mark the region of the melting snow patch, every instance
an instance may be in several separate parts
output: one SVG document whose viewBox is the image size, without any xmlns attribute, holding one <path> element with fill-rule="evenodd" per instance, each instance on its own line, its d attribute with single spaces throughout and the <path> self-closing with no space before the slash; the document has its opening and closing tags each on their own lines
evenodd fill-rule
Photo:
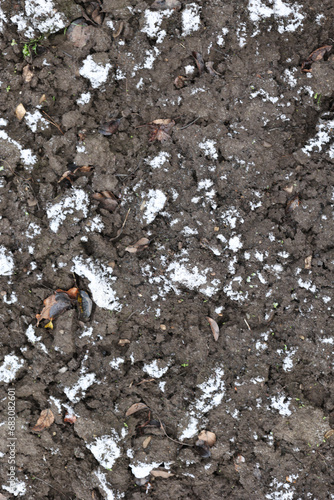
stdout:
<svg viewBox="0 0 334 500">
<path fill-rule="evenodd" d="M 22 481 L 18 481 L 16 478 L 14 481 L 10 480 L 10 486 L 3 485 L 2 488 L 10 493 L 15 496 L 21 496 L 25 495 L 26 491 L 26 484 Z"/>
<path fill-rule="evenodd" d="M 17 302 L 17 297 L 15 292 L 12 292 L 10 296 L 7 297 L 7 292 L 4 296 L 3 299 L 5 303 L 9 305 Z"/>
<path fill-rule="evenodd" d="M 164 163 L 166 163 L 170 157 L 170 154 L 166 152 L 161 151 L 157 156 L 150 160 L 147 160 L 147 163 L 154 169 L 158 168 L 164 165 Z"/>
<path fill-rule="evenodd" d="M 272 408 L 279 411 L 280 415 L 285 416 L 290 416 L 292 413 L 289 408 L 289 403 L 290 405 L 291 398 L 287 398 L 285 397 L 287 396 L 284 395 L 280 396 L 273 396 L 271 399 L 271 408 Z M 284 401 L 287 399 L 287 402 Z"/>
<path fill-rule="evenodd" d="M 0 246 L 0 275 L 5 276 L 9 276 L 13 274 L 14 266 L 14 261 L 11 252 L 4 247 L 5 246 Z"/>
<path fill-rule="evenodd" d="M 37 162 L 37 158 L 32 152 L 30 149 L 23 149 L 20 143 L 10 138 L 6 132 L 1 130 L 0 133 L 0 139 L 2 139 L 12 144 L 18 148 L 19 149 L 22 162 L 27 166 L 29 166 L 33 165 Z"/>
<path fill-rule="evenodd" d="M 208 283 L 208 274 L 213 270 L 210 268 L 200 271 L 197 266 L 192 266 L 191 269 L 187 269 L 186 264 L 177 262 L 172 262 L 167 269 L 170 274 L 170 279 L 174 282 L 180 283 L 182 285 L 191 290 L 195 289 L 199 289 L 199 291 L 208 296 L 214 295 L 217 291 L 217 286 L 221 283 L 216 279 L 210 283 Z M 174 288 L 175 293 L 179 293 L 179 291 Z"/>
<path fill-rule="evenodd" d="M 159 367 L 158 364 L 158 360 L 153 360 L 152 362 L 143 366 L 143 371 L 144 371 L 151 377 L 157 378 L 161 378 L 168 370 L 169 366 Z"/>
<path fill-rule="evenodd" d="M 276 20 L 280 21 L 278 27 L 279 34 L 285 31 L 293 32 L 301 26 L 304 18 L 304 15 L 300 13 L 301 6 L 296 3 L 290 5 L 282 0 L 269 0 L 271 7 L 268 6 L 260 0 L 249 0 L 248 7 L 251 21 L 257 25 L 262 19 L 266 19 L 274 16 Z M 280 19 L 281 18 L 286 18 L 286 24 Z"/>
<path fill-rule="evenodd" d="M 41 33 L 46 33 L 50 34 L 63 29 L 66 25 L 66 18 L 64 14 L 57 11 L 55 4 L 50 0 L 25 0 L 25 14 L 20 13 L 11 17 L 11 21 L 18 26 L 18 31 L 23 31 L 26 38 L 32 38 L 35 34 L 34 29 Z M 33 25 L 34 30 L 28 25 L 28 21 Z"/>
<path fill-rule="evenodd" d="M 300 288 L 304 288 L 311 291 L 313 293 L 317 292 L 316 291 L 316 286 L 311 284 L 313 283 L 310 281 L 304 281 L 300 278 L 299 277 L 298 284 Z"/>
<path fill-rule="evenodd" d="M 33 113 L 27 111 L 24 117 L 24 118 L 28 126 L 34 134 L 37 130 L 38 126 L 43 130 L 47 127 L 49 126 L 48 122 L 44 119 L 41 113 L 37 110 Z"/>
<path fill-rule="evenodd" d="M 68 387 L 64 387 L 64 392 L 68 398 L 72 403 L 76 403 L 84 397 L 87 390 L 95 381 L 96 377 L 97 376 L 93 373 L 83 375 L 79 378 L 77 382 L 72 388 Z M 81 395 L 77 395 L 80 391 Z"/>
<path fill-rule="evenodd" d="M 119 370 L 120 366 L 120 365 L 124 363 L 124 359 L 122 358 L 114 358 L 109 364 L 112 369 Z"/>
<path fill-rule="evenodd" d="M 153 38 L 157 38 L 157 43 L 161 43 L 166 35 L 166 31 L 160 29 L 164 17 L 170 17 L 174 12 L 171 8 L 163 11 L 152 11 L 148 9 L 144 12 L 145 21 L 145 25 L 141 31 L 147 34 L 148 37 Z"/>
<path fill-rule="evenodd" d="M 106 266 L 102 264 L 98 264 L 90 258 L 85 260 L 81 257 L 75 257 L 73 260 L 73 264 L 72 271 L 83 277 L 87 278 L 89 282 L 89 288 L 92 294 L 94 303 L 99 307 L 110 310 L 120 310 L 121 306 L 116 295 L 116 293 L 112 288 L 112 282 L 116 281 L 116 277 L 112 277 L 112 268 Z"/>
<path fill-rule="evenodd" d="M 99 87 L 107 81 L 108 74 L 112 64 L 108 63 L 105 66 L 101 63 L 95 62 L 92 55 L 88 55 L 86 59 L 83 61 L 83 65 L 79 71 L 80 75 L 90 80 L 91 84 L 94 89 Z"/>
<path fill-rule="evenodd" d="M 83 105 L 89 103 L 89 102 L 91 98 L 91 93 L 89 92 L 85 93 L 82 93 L 78 99 L 76 101 L 78 105 Z"/>
<path fill-rule="evenodd" d="M 40 341 L 42 337 L 41 336 L 37 337 L 35 334 L 35 331 L 33 325 L 29 325 L 25 333 L 30 343 L 31 342 L 33 344 L 37 343 L 38 346 L 46 353 L 48 352 L 44 344 L 41 342 Z"/>
<path fill-rule="evenodd" d="M 183 29 L 182 36 L 186 36 L 193 32 L 198 30 L 200 27 L 200 16 L 199 14 L 201 7 L 194 3 L 189 3 L 185 8 L 182 13 L 182 25 Z"/>
<path fill-rule="evenodd" d="M 3 363 L 0 367 L 0 381 L 5 383 L 9 383 L 15 379 L 18 372 L 24 365 L 24 361 L 13 354 L 9 354 L 4 357 Z"/>
<path fill-rule="evenodd" d="M 161 462 L 144 463 L 138 462 L 135 464 L 130 464 L 131 469 L 134 476 L 139 479 L 144 478 L 149 475 L 152 470 L 159 467 L 161 464 Z"/>
<path fill-rule="evenodd" d="M 71 194 L 61 201 L 55 204 L 50 204 L 47 209 L 47 217 L 51 219 L 50 224 L 50 229 L 55 233 L 58 231 L 59 227 L 66 219 L 67 215 L 72 214 L 76 211 L 82 211 L 84 219 L 86 218 L 88 213 L 88 209 L 89 199 L 87 194 L 81 189 L 72 189 Z"/>
<path fill-rule="evenodd" d="M 164 207 L 167 201 L 167 197 L 161 190 L 157 189 L 150 189 L 147 195 L 148 199 L 145 205 L 145 210 L 143 216 L 145 220 L 146 224 L 150 224 L 155 219 L 158 214 Z"/>
<path fill-rule="evenodd" d="M 205 155 L 213 159 L 218 159 L 218 156 L 217 151 L 215 146 L 216 144 L 216 142 L 212 140 L 207 140 L 200 143 L 199 142 L 199 146 L 205 153 Z"/>
<path fill-rule="evenodd" d="M 99 469 L 99 470 L 94 472 L 94 473 L 98 479 L 101 487 L 104 491 L 106 495 L 106 497 L 105 495 L 106 500 L 118 500 L 124 497 L 125 493 L 120 493 L 118 492 L 114 493 L 109 484 L 106 478 L 106 474 L 104 473 Z"/>
<path fill-rule="evenodd" d="M 333 139 L 333 135 L 332 130 L 334 127 L 334 120 L 324 120 L 320 119 L 319 125 L 317 127 L 318 131 L 314 138 L 311 138 L 302 150 L 305 154 L 309 155 L 315 148 L 315 152 L 321 152 L 324 145 L 329 143 Z M 333 147 L 329 151 L 330 158 L 334 158 L 334 151 Z"/>
<path fill-rule="evenodd" d="M 106 435 L 101 437 L 95 438 L 95 441 L 87 445 L 87 447 L 92 453 L 96 459 L 103 467 L 107 469 L 111 469 L 116 461 L 121 455 L 121 451 L 117 444 L 120 439 L 116 431 L 112 430 L 110 436 Z"/>
<path fill-rule="evenodd" d="M 233 252 L 237 252 L 238 250 L 242 248 L 242 246 L 243 246 L 239 236 L 233 236 L 229 241 L 229 247 Z"/>
</svg>

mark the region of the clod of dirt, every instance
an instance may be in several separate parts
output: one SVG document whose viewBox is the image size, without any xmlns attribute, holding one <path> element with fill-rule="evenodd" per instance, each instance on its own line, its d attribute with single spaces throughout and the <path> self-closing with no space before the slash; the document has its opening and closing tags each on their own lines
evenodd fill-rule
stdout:
<svg viewBox="0 0 334 500">
<path fill-rule="evenodd" d="M 202 458 L 210 458 L 211 456 L 211 452 L 209 448 L 209 445 L 204 440 L 200 440 L 200 439 L 196 441 L 195 446 L 196 451 L 197 451 Z"/>
<path fill-rule="evenodd" d="M 209 317 L 205 318 L 207 319 L 210 325 L 213 335 L 215 341 L 218 341 L 219 337 L 219 327 L 215 320 Z"/>
<path fill-rule="evenodd" d="M 165 470 L 153 470 L 149 473 L 154 477 L 169 478 L 175 476 L 175 474 L 173 474 Z"/>
<path fill-rule="evenodd" d="M 139 411 L 146 409 L 148 409 L 147 405 L 143 403 L 139 402 L 132 405 L 127 411 L 125 415 L 127 417 Z"/>
<path fill-rule="evenodd" d="M 20 122 L 22 120 L 26 113 L 26 109 L 24 107 L 22 103 L 20 103 L 16 108 L 15 112 L 16 116 Z"/>
<path fill-rule="evenodd" d="M 200 433 L 198 436 L 198 440 L 201 440 L 207 443 L 209 447 L 212 447 L 216 442 L 216 436 L 213 432 L 204 430 L 200 432 Z"/>
<path fill-rule="evenodd" d="M 157 140 L 161 142 L 164 142 L 170 139 L 171 137 L 169 133 L 175 124 L 175 121 L 170 119 L 157 119 L 150 123 L 149 122 L 149 126 L 152 130 L 149 140 L 151 143 L 155 140 Z"/>
<path fill-rule="evenodd" d="M 137 241 L 134 245 L 126 247 L 125 250 L 126 251 L 130 253 L 135 253 L 143 251 L 146 247 L 147 248 L 150 242 L 151 241 L 144 237 Z"/>
<path fill-rule="evenodd" d="M 41 412 L 40 416 L 37 421 L 36 425 L 32 428 L 32 431 L 37 432 L 39 432 L 51 426 L 54 421 L 54 416 L 51 410 L 50 409 L 46 409 Z"/>
<path fill-rule="evenodd" d="M 174 9 L 178 11 L 181 7 L 181 2 L 177 0 L 155 0 L 151 6 L 151 8 L 158 10 Z"/>
<path fill-rule="evenodd" d="M 118 206 L 118 202 L 116 197 L 112 192 L 108 191 L 102 191 L 93 194 L 93 199 L 97 200 L 100 204 L 101 208 L 102 208 L 110 212 L 114 212 Z"/>
<path fill-rule="evenodd" d="M 299 203 L 300 205 L 300 200 L 298 195 L 296 195 L 287 202 L 286 209 L 286 213 L 292 213 L 297 207 L 298 209 Z"/>
<path fill-rule="evenodd" d="M 73 163 L 68 165 L 68 169 L 61 177 L 58 181 L 58 183 L 60 183 L 65 180 L 69 182 L 72 186 L 73 181 L 81 175 L 79 174 L 85 174 L 90 172 L 95 168 L 92 166 L 84 166 L 78 167 Z"/>
<path fill-rule="evenodd" d="M 329 53 L 332 48 L 332 45 L 325 45 L 313 51 L 308 57 L 302 64 L 301 67 L 301 71 L 304 72 L 311 72 L 312 70 L 311 65 L 312 67 L 312 63 L 323 59 L 325 55 Z"/>
<path fill-rule="evenodd" d="M 311 255 L 307 257 L 306 256 L 304 263 L 305 261 L 304 265 L 304 268 L 307 269 L 311 269 L 312 265 L 312 255 Z"/>
<path fill-rule="evenodd" d="M 28 65 L 23 68 L 22 73 L 24 81 L 24 82 L 29 83 L 32 79 L 34 75 L 34 74 L 32 70 L 32 66 Z"/>
<path fill-rule="evenodd" d="M 92 35 L 93 28 L 87 24 L 83 18 L 79 18 L 71 23 L 66 33 L 67 38 L 75 47 L 79 48 L 83 48 L 87 44 L 90 39 Z"/>
<path fill-rule="evenodd" d="M 80 290 L 77 298 L 79 314 L 79 319 L 83 321 L 87 321 L 90 318 L 92 310 L 93 303 L 86 291 Z"/>
<path fill-rule="evenodd" d="M 205 64 L 201 53 L 194 51 L 193 50 L 192 54 L 194 58 L 200 75 L 202 74 L 205 69 Z"/>
<path fill-rule="evenodd" d="M 105 136 L 109 136 L 113 134 L 118 130 L 121 120 L 122 119 L 115 119 L 108 122 L 106 122 L 101 125 L 98 130 L 99 133 Z"/>
<path fill-rule="evenodd" d="M 174 84 L 176 88 L 180 89 L 184 87 L 186 82 L 187 78 L 183 76 L 177 76 L 174 81 Z"/>
<path fill-rule="evenodd" d="M 66 413 L 65 417 L 64 418 L 64 422 L 71 423 L 69 424 L 74 424 L 76 422 L 77 418 L 75 415 Z"/>
</svg>

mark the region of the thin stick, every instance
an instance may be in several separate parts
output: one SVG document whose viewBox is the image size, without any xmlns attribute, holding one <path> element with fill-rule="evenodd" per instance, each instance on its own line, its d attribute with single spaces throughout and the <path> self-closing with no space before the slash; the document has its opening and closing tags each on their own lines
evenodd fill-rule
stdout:
<svg viewBox="0 0 334 500">
<path fill-rule="evenodd" d="M 59 125 L 55 122 L 52 119 L 45 111 L 41 111 L 50 119 L 46 121 L 48 121 L 52 124 L 60 131 L 63 136 L 64 134 L 61 129 Z"/>
<path fill-rule="evenodd" d="M 244 317 L 244 320 L 249 330 L 251 331 L 251 328 L 248 323 L 246 319 Z"/>
<path fill-rule="evenodd" d="M 132 210 L 129 208 L 123 223 L 120 229 L 115 237 L 110 239 L 110 241 L 113 241 L 119 238 L 119 237 L 122 233 L 127 220 L 130 212 Z"/>
<path fill-rule="evenodd" d="M 59 493 L 64 497 L 66 498 L 66 495 L 64 494 L 56 488 L 49 483 L 35 476 L 33 476 L 33 479 L 36 479 L 44 483 L 50 487 L 52 488 Z"/>
<path fill-rule="evenodd" d="M 197 121 L 198 121 L 200 117 L 197 118 L 183 127 L 179 128 L 179 130 L 183 130 L 187 128 L 193 124 Z"/>
</svg>

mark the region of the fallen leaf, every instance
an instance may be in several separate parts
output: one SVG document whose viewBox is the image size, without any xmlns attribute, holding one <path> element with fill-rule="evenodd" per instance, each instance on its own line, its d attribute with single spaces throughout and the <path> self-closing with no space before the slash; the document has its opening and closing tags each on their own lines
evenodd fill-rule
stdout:
<svg viewBox="0 0 334 500">
<path fill-rule="evenodd" d="M 46 409 L 42 411 L 41 412 L 41 413 L 36 424 L 32 429 L 32 431 L 39 432 L 51 426 L 54 421 L 54 416 L 51 410 L 50 409 Z"/>
<path fill-rule="evenodd" d="M 24 107 L 22 103 L 20 103 L 16 108 L 15 112 L 16 116 L 20 122 L 22 120 L 26 113 L 26 109 Z"/>
<path fill-rule="evenodd" d="M 152 130 L 149 140 L 151 143 L 155 140 L 157 140 L 161 142 L 164 142 L 170 139 L 171 137 L 169 133 L 175 124 L 175 121 L 170 119 L 157 119 L 150 123 L 149 122 L 149 126 Z"/>
<path fill-rule="evenodd" d="M 305 258 L 305 263 L 304 268 L 307 269 L 311 269 L 312 259 L 312 255 L 309 256 Z"/>
<path fill-rule="evenodd" d="M 143 441 L 143 447 L 145 450 L 148 446 L 152 438 L 153 437 L 149 436 Z"/>
<path fill-rule="evenodd" d="M 130 343 L 130 340 L 126 339 L 121 339 L 118 341 L 118 345 L 123 346 Z"/>
<path fill-rule="evenodd" d="M 202 458 L 210 458 L 211 456 L 211 452 L 209 448 L 209 445 L 203 440 L 197 440 L 195 444 L 195 448 L 196 450 Z"/>
<path fill-rule="evenodd" d="M 122 20 L 119 25 L 117 30 L 112 34 L 113 38 L 118 38 L 122 32 L 124 27 L 124 23 Z"/>
<path fill-rule="evenodd" d="M 115 119 L 108 122 L 102 123 L 98 130 L 99 133 L 105 136 L 109 136 L 113 134 L 118 130 L 121 120 L 122 119 Z"/>
<path fill-rule="evenodd" d="M 69 422 L 67 423 L 74 424 L 76 422 L 77 418 L 74 414 L 69 414 L 67 412 L 64 418 L 64 422 Z"/>
<path fill-rule="evenodd" d="M 31 68 L 33 67 L 29 65 L 28 65 L 24 67 L 22 71 L 24 81 L 27 83 L 29 83 L 32 79 L 34 75 L 34 74 Z"/>
<path fill-rule="evenodd" d="M 287 202 L 286 211 L 286 213 L 291 213 L 298 207 L 300 203 L 299 196 L 297 195 L 295 196 Z"/>
<path fill-rule="evenodd" d="M 139 402 L 132 405 L 127 411 L 125 415 L 127 417 L 139 411 L 146 409 L 148 409 L 147 405 L 143 403 Z"/>
<path fill-rule="evenodd" d="M 46 96 L 47 95 L 43 94 L 40 99 L 39 102 L 39 104 L 42 104 L 45 100 L 46 102 Z"/>
<path fill-rule="evenodd" d="M 97 200 L 100 204 L 101 208 L 102 208 L 110 212 L 114 212 L 116 209 L 118 205 L 117 199 L 116 198 L 114 194 L 109 191 L 101 191 L 103 192 L 98 192 L 93 194 L 93 199 Z"/>
<path fill-rule="evenodd" d="M 311 65 L 312 67 L 312 63 L 323 59 L 324 56 L 332 49 L 332 45 L 325 45 L 313 51 L 308 57 L 302 64 L 301 67 L 301 71 L 304 72 L 311 72 L 312 70 Z"/>
<path fill-rule="evenodd" d="M 80 290 L 78 294 L 77 299 L 79 311 L 79 319 L 85 321 L 86 321 L 90 318 L 92 310 L 93 303 L 87 292 Z"/>
<path fill-rule="evenodd" d="M 151 8 L 159 10 L 163 10 L 170 9 L 180 10 L 181 6 L 181 2 L 177 0 L 155 0 L 151 6 Z"/>
<path fill-rule="evenodd" d="M 293 193 L 293 189 L 294 189 L 293 185 L 289 185 L 291 186 L 287 186 L 283 188 L 284 191 L 291 195 Z"/>
<path fill-rule="evenodd" d="M 325 439 L 327 440 L 328 439 L 332 436 L 334 435 L 334 429 L 331 429 L 325 433 L 324 438 Z"/>
<path fill-rule="evenodd" d="M 205 66 L 203 58 L 201 54 L 201 53 L 194 51 L 193 50 L 192 54 L 194 58 L 200 75 L 202 74 L 205 68 Z"/>
<path fill-rule="evenodd" d="M 219 327 L 215 320 L 209 317 L 206 317 L 210 325 L 213 335 L 215 341 L 218 341 L 219 337 Z"/>
<path fill-rule="evenodd" d="M 58 183 L 59 183 L 65 180 L 69 181 L 72 186 L 72 182 L 82 174 L 84 175 L 92 171 L 95 168 L 92 166 L 86 166 L 77 167 L 77 165 L 73 163 L 71 163 L 67 165 L 68 170 L 64 173 L 58 181 Z"/>
<path fill-rule="evenodd" d="M 46 329 L 51 329 L 53 330 L 54 328 L 52 320 L 51 320 L 43 327 Z"/>
<path fill-rule="evenodd" d="M 184 87 L 186 82 L 187 78 L 183 76 L 177 76 L 174 81 L 174 84 L 176 88 L 180 89 Z"/>
<path fill-rule="evenodd" d="M 66 291 L 61 289 L 57 289 L 56 292 L 61 292 L 66 294 L 70 297 L 69 298 L 74 300 L 77 299 L 79 291 L 78 288 L 74 287 Z"/>
<path fill-rule="evenodd" d="M 126 251 L 130 253 L 135 253 L 140 252 L 146 248 L 147 248 L 150 242 L 151 241 L 144 237 L 137 241 L 134 245 L 126 247 L 125 250 Z"/>
<path fill-rule="evenodd" d="M 94 29 L 92 26 L 88 26 L 84 19 L 80 18 L 72 22 L 67 30 L 66 35 L 67 39 L 77 48 L 83 48 L 87 44 L 91 37 Z"/>
<path fill-rule="evenodd" d="M 173 474 L 167 471 L 163 470 L 153 470 L 149 473 L 154 477 L 169 478 L 175 476 L 175 474 Z"/>
<path fill-rule="evenodd" d="M 93 1 L 91 1 L 86 8 L 86 13 L 91 19 L 95 24 L 100 25 L 103 23 L 104 17 L 104 13 L 102 12 L 101 5 L 100 3 Z"/>
<path fill-rule="evenodd" d="M 198 440 L 201 440 L 205 441 L 211 448 L 216 442 L 216 435 L 212 432 L 204 430 L 200 432 L 200 433 L 198 436 Z"/>
<path fill-rule="evenodd" d="M 72 307 L 73 303 L 73 299 L 78 293 L 78 288 L 72 288 L 66 291 L 59 289 L 54 293 L 43 301 L 44 306 L 42 310 L 41 314 L 36 314 L 37 326 L 44 319 L 49 321 L 48 325 L 45 327 L 53 329 L 52 320 L 59 316 Z"/>
</svg>

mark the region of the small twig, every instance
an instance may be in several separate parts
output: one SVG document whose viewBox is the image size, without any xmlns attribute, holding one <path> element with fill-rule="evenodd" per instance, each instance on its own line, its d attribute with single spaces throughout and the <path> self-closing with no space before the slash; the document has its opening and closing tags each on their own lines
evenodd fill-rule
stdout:
<svg viewBox="0 0 334 500">
<path fill-rule="evenodd" d="M 249 324 L 245 318 L 244 319 L 244 320 L 249 330 L 251 331 L 251 328 Z"/>
<path fill-rule="evenodd" d="M 182 127 L 177 130 L 183 130 L 187 128 L 193 124 L 197 121 L 198 121 L 200 117 L 197 118 L 183 127 Z"/>
<path fill-rule="evenodd" d="M 138 386 L 144 383 L 154 382 L 157 380 L 152 378 L 150 379 L 145 379 L 140 382 L 135 384 L 137 386 Z"/>
<path fill-rule="evenodd" d="M 44 114 L 50 119 L 46 121 L 48 121 L 52 124 L 60 131 L 63 136 L 64 134 L 61 129 L 59 125 L 55 122 L 53 120 L 45 111 L 42 111 L 43 113 Z"/>
<path fill-rule="evenodd" d="M 52 488 L 59 493 L 65 498 L 66 498 L 66 495 L 56 488 L 49 483 L 35 476 L 33 476 L 33 479 L 36 479 L 44 483 L 50 487 Z"/>
<path fill-rule="evenodd" d="M 123 223 L 120 229 L 119 231 L 118 229 L 117 235 L 113 238 L 110 239 L 110 241 L 113 241 L 119 238 L 119 237 L 122 233 L 124 228 L 130 212 L 132 210 L 129 208 Z"/>
<path fill-rule="evenodd" d="M 191 444 L 184 443 L 174 439 L 169 436 L 166 431 L 158 415 L 157 418 L 158 419 L 160 423 L 160 427 L 163 431 L 166 437 L 170 440 L 178 444 L 182 444 L 180 445 L 185 446 L 193 447 L 193 445 Z"/>
</svg>

